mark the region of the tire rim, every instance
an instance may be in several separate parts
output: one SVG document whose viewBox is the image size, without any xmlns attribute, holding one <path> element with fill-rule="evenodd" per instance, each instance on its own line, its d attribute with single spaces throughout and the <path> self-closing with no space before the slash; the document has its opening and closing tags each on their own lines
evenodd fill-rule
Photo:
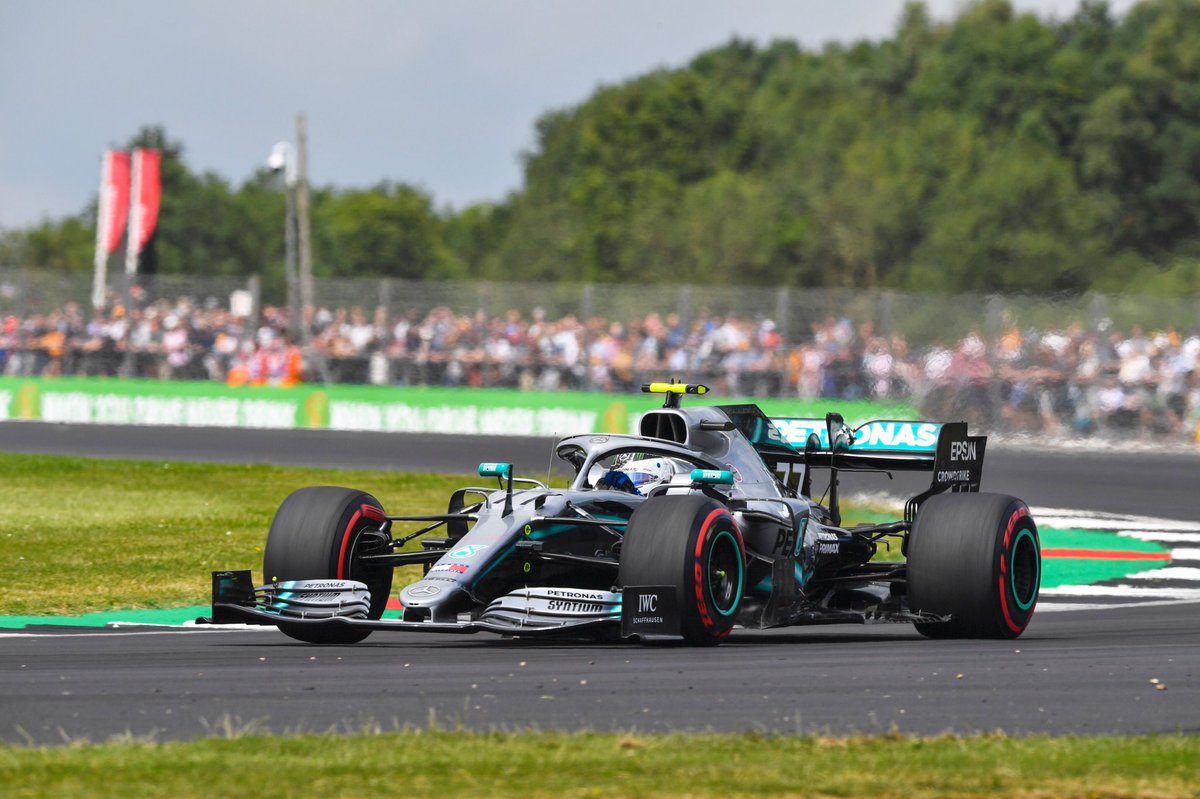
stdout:
<svg viewBox="0 0 1200 799">
<path fill-rule="evenodd" d="M 1037 597 L 1040 583 L 1040 559 L 1037 544 L 1030 529 L 1021 529 L 1013 543 L 1010 558 L 1010 583 L 1015 603 L 1021 611 L 1027 611 L 1032 607 Z"/>
<path fill-rule="evenodd" d="M 736 538 L 728 530 L 721 530 L 714 538 L 708 553 L 707 574 L 709 592 L 715 609 L 723 616 L 730 616 L 736 611 L 740 601 L 743 585 L 743 566 L 740 549 Z"/>
</svg>

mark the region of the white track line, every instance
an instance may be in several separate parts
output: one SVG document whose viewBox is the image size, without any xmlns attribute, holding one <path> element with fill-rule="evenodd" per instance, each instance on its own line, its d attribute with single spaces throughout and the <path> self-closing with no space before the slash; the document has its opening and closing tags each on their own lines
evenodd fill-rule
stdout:
<svg viewBox="0 0 1200 799">
<path fill-rule="evenodd" d="M 1120 608 L 1145 607 L 1149 608 L 1194 603 L 1200 602 L 1199 598 L 1194 600 L 1167 600 L 1101 604 L 1079 603 L 1045 603 L 1039 602 L 1036 609 L 1037 613 L 1048 612 L 1058 612 L 1092 610 L 1106 610 Z"/>
<path fill-rule="evenodd" d="M 1200 533 L 1182 533 L 1139 530 L 1118 530 L 1117 535 L 1133 538 L 1140 540 L 1163 543 L 1200 544 Z"/>
<path fill-rule="evenodd" d="M 1190 522 L 1134 516 L 1123 516 L 1095 514 L 1079 512 L 1050 511 L 1034 508 L 1033 515 L 1038 524 L 1050 527 L 1070 529 L 1088 529 L 1111 530 L 1130 529 L 1145 531 L 1195 533 L 1200 531 L 1200 522 Z"/>
<path fill-rule="evenodd" d="M 1170 551 L 1171 557 L 1173 561 L 1200 561 L 1200 548 L 1172 548 Z"/>
<path fill-rule="evenodd" d="M 1200 588 L 1172 588 L 1146 587 L 1127 585 L 1104 586 L 1096 585 L 1079 585 L 1042 589 L 1039 595 L 1048 597 L 1061 596 L 1136 598 L 1186 599 L 1200 601 Z"/>
<path fill-rule="evenodd" d="M 1200 583 L 1200 568 L 1177 566 L 1170 566 L 1157 569 L 1153 569 L 1135 573 L 1129 574 L 1126 579 L 1133 580 L 1186 580 Z"/>
</svg>

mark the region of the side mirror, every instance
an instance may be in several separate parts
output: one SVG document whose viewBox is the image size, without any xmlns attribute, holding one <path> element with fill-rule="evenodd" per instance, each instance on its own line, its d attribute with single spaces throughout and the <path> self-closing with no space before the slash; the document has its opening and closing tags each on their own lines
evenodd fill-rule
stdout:
<svg viewBox="0 0 1200 799">
<path fill-rule="evenodd" d="M 697 468 L 691 471 L 691 480 L 695 483 L 699 483 L 717 485 L 734 485 L 734 478 L 732 472 L 725 470 L 710 470 Z"/>
<path fill-rule="evenodd" d="M 478 471 L 479 475 L 485 477 L 496 477 L 506 492 L 505 505 L 501 515 L 506 517 L 512 514 L 513 483 L 513 472 L 512 463 L 485 462 L 479 464 Z"/>
<path fill-rule="evenodd" d="M 830 443 L 830 450 L 832 456 L 839 452 L 849 450 L 855 439 L 854 432 L 845 422 L 841 414 L 830 412 L 826 417 L 827 436 Z"/>
</svg>

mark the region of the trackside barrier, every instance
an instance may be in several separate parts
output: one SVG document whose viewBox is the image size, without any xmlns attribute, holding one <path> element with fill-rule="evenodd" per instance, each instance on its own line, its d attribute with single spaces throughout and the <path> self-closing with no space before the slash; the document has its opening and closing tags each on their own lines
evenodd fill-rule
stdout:
<svg viewBox="0 0 1200 799">
<path fill-rule="evenodd" d="M 351 431 L 498 435 L 559 436 L 580 433 L 628 433 L 637 431 L 640 414 L 652 407 L 643 394 L 627 395 L 561 392 L 523 392 L 499 389 L 404 388 L 367 386 L 231 387 L 207 381 L 169 381 L 118 379 L 0 377 L 0 419 L 59 423 L 279 429 L 325 429 Z M 828 400 L 763 400 L 758 403 L 769 415 L 781 417 L 817 416 L 834 409 L 849 419 L 890 418 L 916 418 L 916 410 L 908 405 Z M 703 405 L 737 401 L 704 397 Z"/>
</svg>

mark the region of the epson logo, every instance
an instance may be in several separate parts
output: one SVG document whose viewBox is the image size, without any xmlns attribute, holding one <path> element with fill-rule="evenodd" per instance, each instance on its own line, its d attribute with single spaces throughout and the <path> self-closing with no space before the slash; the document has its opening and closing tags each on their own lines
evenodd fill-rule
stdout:
<svg viewBox="0 0 1200 799">
<path fill-rule="evenodd" d="M 976 442 L 972 441 L 954 441 L 950 443 L 950 458 L 952 461 L 965 460 L 976 460 Z"/>
</svg>

